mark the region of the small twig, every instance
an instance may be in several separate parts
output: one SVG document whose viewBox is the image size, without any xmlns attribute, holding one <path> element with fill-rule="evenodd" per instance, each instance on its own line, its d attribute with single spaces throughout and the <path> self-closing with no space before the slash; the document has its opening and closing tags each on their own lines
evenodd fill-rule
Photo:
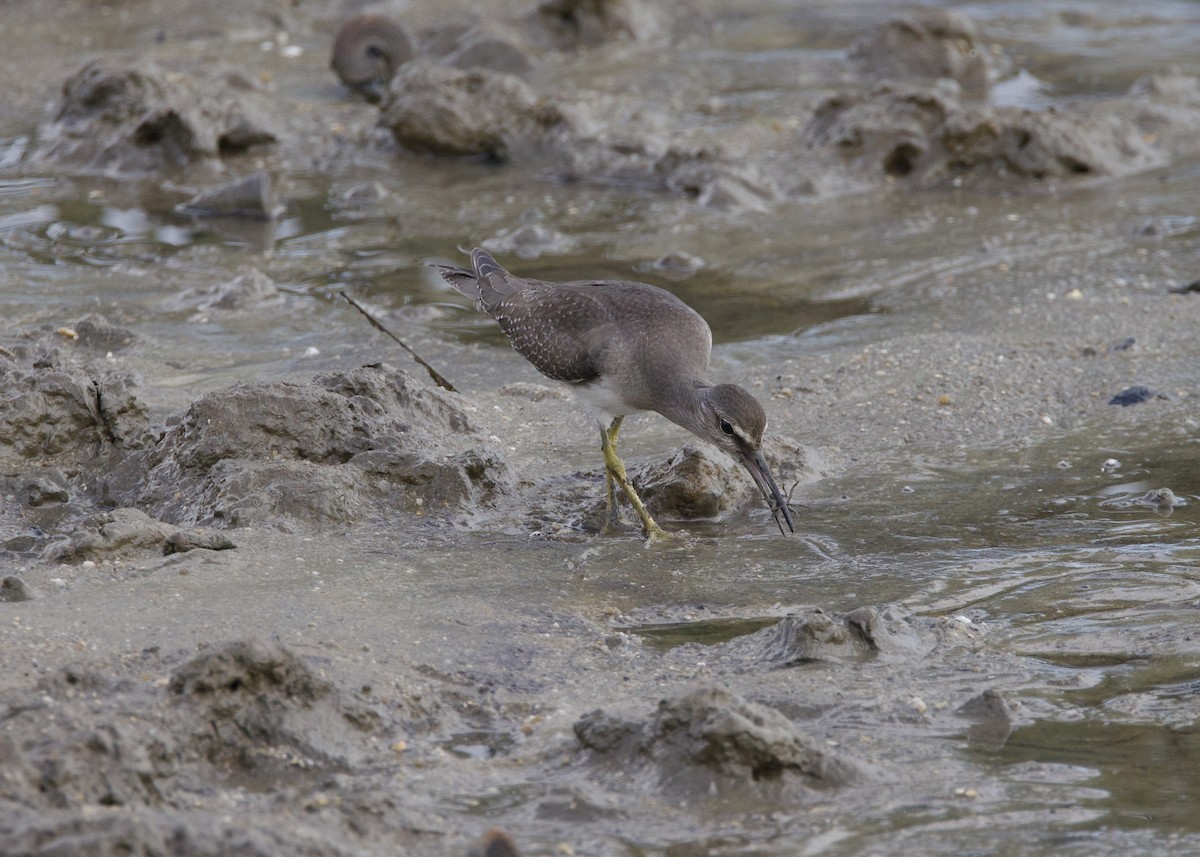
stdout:
<svg viewBox="0 0 1200 857">
<path fill-rule="evenodd" d="M 385 334 L 407 351 L 419 365 L 426 369 L 433 381 L 440 387 L 451 392 L 457 392 L 454 386 L 448 381 L 410 347 L 396 336 L 362 306 L 352 299 L 344 290 L 338 292 L 348 303 L 362 314 L 370 323 L 375 328 Z"/>
</svg>

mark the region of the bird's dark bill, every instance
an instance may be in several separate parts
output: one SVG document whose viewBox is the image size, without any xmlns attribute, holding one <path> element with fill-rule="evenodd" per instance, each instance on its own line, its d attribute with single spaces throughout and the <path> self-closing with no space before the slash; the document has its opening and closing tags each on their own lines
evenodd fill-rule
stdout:
<svg viewBox="0 0 1200 857">
<path fill-rule="evenodd" d="M 769 468 L 761 452 L 743 455 L 742 462 L 761 492 L 769 507 L 780 532 L 784 533 L 784 522 L 789 532 L 795 532 L 791 515 L 786 499 L 781 493 L 772 476 Z"/>
</svg>

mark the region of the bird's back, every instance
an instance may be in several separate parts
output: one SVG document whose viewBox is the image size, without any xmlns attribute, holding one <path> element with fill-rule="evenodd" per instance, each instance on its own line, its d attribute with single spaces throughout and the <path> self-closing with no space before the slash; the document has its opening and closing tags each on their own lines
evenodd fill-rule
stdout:
<svg viewBox="0 0 1200 857">
<path fill-rule="evenodd" d="M 473 270 L 440 267 L 442 276 L 481 310 L 496 319 L 516 350 L 549 378 L 575 384 L 620 384 L 612 393 L 634 410 L 653 409 L 652 388 L 662 380 L 656 377 L 657 366 L 671 366 L 673 378 L 705 378 L 712 343 L 709 328 L 701 316 L 669 292 L 651 285 L 632 281 L 582 281 L 555 283 L 521 279 L 507 272 L 483 250 L 472 253 Z"/>
</svg>

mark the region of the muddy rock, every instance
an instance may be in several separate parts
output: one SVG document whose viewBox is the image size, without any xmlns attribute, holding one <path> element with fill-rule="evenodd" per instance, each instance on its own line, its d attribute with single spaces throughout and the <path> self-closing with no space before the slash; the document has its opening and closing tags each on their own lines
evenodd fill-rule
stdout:
<svg viewBox="0 0 1200 857">
<path fill-rule="evenodd" d="M 508 160 L 519 152 L 543 148 L 564 131 L 566 121 L 563 112 L 552 103 L 540 99 L 518 78 L 512 75 L 477 68 L 462 70 L 419 60 L 405 65 L 392 80 L 379 120 L 403 147 L 436 155 L 486 157 L 501 161 Z"/>
<path fill-rule="evenodd" d="M 68 453 L 92 456 L 114 449 L 140 449 L 152 441 L 146 408 L 132 393 L 133 378 L 126 374 L 75 368 L 59 355 L 51 353 L 37 358 L 32 365 L 0 364 L 0 459 L 18 460 L 59 456 Z"/>
<path fill-rule="evenodd" d="M 746 648 L 759 647 L 758 659 L 774 667 L 787 667 L 822 660 L 844 660 L 853 661 L 869 657 L 877 650 L 860 632 L 858 627 L 844 615 L 831 615 L 818 608 L 804 614 L 786 617 L 776 625 L 754 634 L 743 641 Z"/>
<path fill-rule="evenodd" d="M 735 509 L 763 504 L 761 495 L 744 468 L 722 453 L 705 444 L 697 445 L 688 443 L 665 461 L 648 463 L 632 469 L 630 473 L 643 500 L 653 516 L 678 520 L 716 518 Z M 814 453 L 787 438 L 774 436 L 767 439 L 765 455 L 786 495 L 789 484 L 819 478 L 819 468 Z M 602 503 L 594 510 L 599 513 Z"/>
<path fill-rule="evenodd" d="M 834 151 L 847 167 L 883 176 L 906 177 L 933 158 L 930 152 L 933 142 L 951 114 L 960 109 L 954 95 L 932 89 L 908 89 L 886 86 L 878 88 L 867 95 L 841 94 L 831 96 L 818 106 L 812 118 L 802 132 L 801 139 L 806 146 Z"/>
<path fill-rule="evenodd" d="M 1162 104 L 1174 104 L 1192 107 L 1200 107 L 1200 78 L 1173 70 L 1148 75 L 1137 80 L 1130 89 L 1129 95 L 1136 99 L 1148 98 Z"/>
<path fill-rule="evenodd" d="M 157 521 L 139 510 L 130 508 L 122 508 L 95 514 L 83 520 L 65 542 L 51 549 L 51 557 L 58 562 L 78 562 L 125 555 L 138 551 L 150 551 L 156 554 L 173 553 L 199 548 L 219 550 L 235 547 L 224 535 L 199 531 L 182 531 L 173 525 Z"/>
<path fill-rule="evenodd" d="M 202 301 L 201 308 L 238 309 L 254 306 L 281 303 L 282 297 L 273 280 L 259 269 L 252 269 L 241 273 L 231 281 L 220 285 Z"/>
<path fill-rule="evenodd" d="M 167 522 L 243 526 L 253 521 L 277 517 L 314 524 L 349 524 L 366 516 L 434 512 L 489 500 L 509 487 L 511 479 L 507 467 L 484 441 L 453 396 L 421 383 L 402 371 L 379 365 L 316 377 L 311 383 L 242 384 L 207 395 L 194 402 L 146 459 L 150 473 L 146 485 L 131 500 Z"/>
<path fill-rule="evenodd" d="M 78 346 L 101 352 L 118 352 L 137 342 L 137 335 L 130 329 L 111 323 L 103 315 L 92 313 L 81 318 L 70 328 L 77 334 L 73 342 Z"/>
<path fill-rule="evenodd" d="M 95 315 L 79 320 L 75 337 L 64 344 L 47 345 L 47 334 L 31 333 L 12 349 L 14 361 L 0 365 L 0 492 L 6 500 L 0 512 L 0 551 L 28 558 L 43 554 L 49 543 L 62 540 L 77 519 L 93 511 L 98 503 L 110 508 L 115 494 L 139 484 L 144 474 L 138 456 L 152 447 L 156 439 L 144 404 L 133 394 L 134 382 L 130 375 L 97 368 L 90 362 L 96 351 L 121 346 L 126 333 Z"/>
<path fill-rule="evenodd" d="M 52 122 L 40 130 L 41 143 L 33 159 L 84 172 L 139 173 L 216 158 L 275 141 L 277 135 L 260 118 L 270 113 L 255 104 L 256 93 L 235 86 L 218 74 L 191 77 L 168 71 L 151 63 L 126 64 L 117 60 L 92 60 L 67 79 Z"/>
<path fill-rule="evenodd" d="M 162 803 L 162 796 L 155 782 L 171 775 L 175 765 L 169 749 L 172 739 L 157 729 L 145 729 L 133 719 L 114 719 L 92 724 L 80 724 L 67 734 L 54 758 L 41 758 L 36 768 L 37 786 L 46 796 L 52 806 L 63 808 L 83 804 L 117 806 L 133 805 L 154 806 Z"/>
<path fill-rule="evenodd" d="M 304 857 L 347 857 L 354 852 L 339 847 L 316 832 L 292 825 L 287 829 L 247 828 L 243 819 L 226 814 L 207 814 L 168 809 L 96 812 L 90 808 L 86 811 L 52 811 L 25 815 L 11 825 L 5 824 L 0 814 L 0 827 L 6 834 L 0 842 L 0 857 L 58 857 L 70 854 L 86 854 L 90 857 L 157 857 L 223 857 L 234 854 L 244 857 L 275 857 L 282 853 Z"/>
<path fill-rule="evenodd" d="M 925 185 L 965 181 L 1003 183 L 1012 179 L 1049 180 L 1119 176 L 1162 167 L 1173 158 L 1192 157 L 1200 148 L 1200 80 L 1187 75 L 1163 74 L 1140 79 L 1126 96 L 1069 103 L 1046 110 L 961 104 L 954 89 L 939 85 L 933 87 L 888 83 L 864 94 L 837 94 L 819 105 L 799 136 L 803 146 L 835 155 L 853 174 L 872 180 L 891 177 Z"/>
<path fill-rule="evenodd" d="M 14 575 L 7 575 L 0 582 L 0 602 L 7 602 L 11 603 L 29 601 L 42 597 L 42 594 L 38 588 L 28 583 L 23 579 Z"/>
<path fill-rule="evenodd" d="M 956 117 L 941 131 L 940 142 L 946 153 L 946 164 L 938 169 L 948 172 L 965 172 L 982 168 L 999 174 L 1039 180 L 1085 176 L 1111 176 L 1143 171 L 1165 165 L 1169 154 L 1151 143 L 1134 116 L 1112 105 L 1079 104 L 1062 110 L 1036 111 L 1002 107 L 991 116 L 968 113 Z"/>
<path fill-rule="evenodd" d="M 1087 176 L 1121 175 L 1157 167 L 1167 163 L 1168 155 L 1145 130 L 1153 115 L 1120 100 L 1076 104 L 1059 109 L 1039 111 L 1017 108 L 963 107 L 952 93 L 940 88 L 929 89 L 883 85 L 864 96 L 834 95 L 819 106 L 800 137 L 806 146 L 834 151 L 846 167 L 869 176 L 901 178 L 923 184 L 935 184 L 954 179 L 1008 180 L 1014 178 L 1045 180 Z"/>
<path fill-rule="evenodd" d="M 31 525 L 13 509 L 5 509 L 0 512 L 0 559 L 13 562 L 37 556 L 44 548 L 48 540 L 47 533 L 41 526 Z"/>
<path fill-rule="evenodd" d="M 717 687 L 702 687 L 660 702 L 656 713 L 646 721 L 625 720 L 598 709 L 583 716 L 574 726 L 577 740 L 599 760 L 624 772 L 652 769 L 666 790 L 702 796 L 757 783 L 773 783 L 786 780 L 807 788 L 837 787 L 862 778 L 866 772 L 858 763 L 831 751 L 823 742 L 807 734 L 778 710 L 743 699 Z"/>
<path fill-rule="evenodd" d="M 1001 693 L 994 689 L 987 689 L 958 708 L 955 713 L 973 722 L 967 729 L 966 735 L 969 745 L 985 750 L 994 751 L 1001 749 L 1014 729 L 1014 707 Z"/>
<path fill-rule="evenodd" d="M 704 259 L 693 254 L 677 250 L 670 250 L 657 258 L 649 264 L 648 269 L 663 277 L 673 281 L 685 280 L 693 276 L 705 267 L 706 263 Z"/>
<path fill-rule="evenodd" d="M 5 736 L 0 739 L 0 767 L 3 771 L 4 797 L 14 797 L 43 809 L 65 809 L 86 804 L 107 806 L 158 805 L 163 801 L 158 784 L 175 770 L 168 733 L 154 725 L 121 715 L 96 717 L 80 712 L 90 700 L 100 700 L 129 689 L 126 685 L 84 667 L 68 665 L 38 681 L 36 696 L 22 695 L 10 690 L 4 700 L 7 711 Z"/>
<path fill-rule="evenodd" d="M 1164 487 L 1150 490 L 1134 501 L 1138 505 L 1148 507 L 1158 511 L 1167 512 L 1179 506 L 1185 505 L 1185 501 L 1181 500 L 1170 488 Z"/>
<path fill-rule="evenodd" d="M 154 520 L 139 510 L 126 508 L 95 514 L 81 522 L 67 542 L 54 550 L 54 558 L 63 562 L 94 560 L 138 550 L 151 550 L 162 555 L 167 541 L 175 531 L 176 527 Z"/>
<path fill-rule="evenodd" d="M 670 171 L 666 183 L 668 190 L 695 198 L 701 205 L 725 212 L 767 211 L 769 204 L 780 199 L 780 191 L 772 180 L 762 175 L 756 167 L 737 164 L 725 157 L 723 153 L 700 149 L 693 157 L 683 156 Z M 683 154 L 686 150 L 675 149 L 676 153 Z"/>
<path fill-rule="evenodd" d="M 618 39 L 649 40 L 663 31 L 663 21 L 655 4 L 639 0 L 542 0 L 533 18 L 533 25 L 543 27 L 564 48 L 589 47 Z"/>
<path fill-rule="evenodd" d="M 647 465 L 634 475 L 640 495 L 653 515 L 668 518 L 714 518 L 748 500 L 751 495 L 747 488 L 751 484 L 748 477 L 744 480 L 737 475 L 737 466 L 725 456 L 710 449 L 689 444 L 677 451 L 668 461 Z"/>
<path fill-rule="evenodd" d="M 867 659 L 906 660 L 921 658 L 936 650 L 972 644 L 978 637 L 977 631 L 951 619 L 917 617 L 900 605 L 889 604 L 878 607 L 866 606 L 847 613 L 828 612 L 819 608 L 786 617 L 777 624 L 723 644 L 705 648 L 709 660 L 726 660 L 743 669 L 791 667 L 818 661 L 859 662 Z M 689 646 L 680 647 L 679 657 L 694 657 Z"/>
<path fill-rule="evenodd" d="M 176 530 L 167 540 L 162 551 L 167 554 L 183 553 L 198 549 L 213 550 L 227 550 L 237 547 L 231 540 L 222 534 L 203 530 Z"/>
<path fill-rule="evenodd" d="M 889 20 L 851 45 L 849 58 L 861 74 L 880 80 L 930 82 L 940 79 L 951 79 L 966 90 L 984 90 L 997 78 L 998 70 L 994 52 L 983 44 L 973 23 L 959 12 L 926 7 Z"/>
<path fill-rule="evenodd" d="M 647 190 L 664 191 L 694 198 L 707 207 L 729 212 L 763 210 L 780 198 L 780 191 L 772 180 L 762 175 L 755 166 L 736 163 L 717 147 L 693 146 L 669 142 L 654 135 L 616 135 L 607 130 L 601 132 L 563 151 L 558 165 L 554 168 L 562 180 L 635 187 Z"/>
<path fill-rule="evenodd" d="M 16 495 L 23 505 L 34 508 L 64 504 L 70 501 L 70 486 L 61 470 L 49 469 L 33 476 L 26 482 L 22 479 Z"/>
</svg>

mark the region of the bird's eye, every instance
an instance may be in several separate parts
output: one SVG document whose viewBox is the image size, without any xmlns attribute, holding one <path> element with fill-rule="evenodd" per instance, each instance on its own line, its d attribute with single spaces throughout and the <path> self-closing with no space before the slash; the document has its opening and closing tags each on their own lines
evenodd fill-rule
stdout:
<svg viewBox="0 0 1200 857">
<path fill-rule="evenodd" d="M 734 428 L 729 422 L 725 420 L 721 420 L 720 425 L 722 432 L 728 435 L 734 435 Z"/>
</svg>

